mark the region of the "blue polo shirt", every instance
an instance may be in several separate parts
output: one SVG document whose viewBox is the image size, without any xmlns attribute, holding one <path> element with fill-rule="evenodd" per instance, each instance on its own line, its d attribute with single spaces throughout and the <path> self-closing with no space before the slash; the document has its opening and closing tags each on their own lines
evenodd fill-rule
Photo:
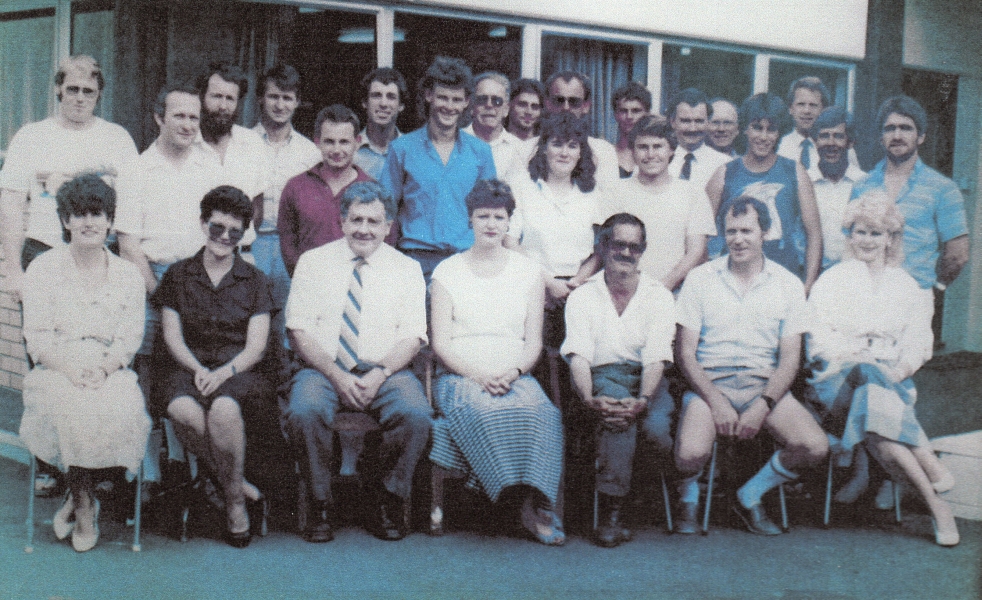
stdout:
<svg viewBox="0 0 982 600">
<path fill-rule="evenodd" d="M 928 166 L 918 158 L 911 176 L 897 198 L 897 206 L 905 218 L 904 235 L 905 269 L 918 283 L 921 288 L 932 288 L 937 279 L 936 266 L 944 243 L 968 233 L 963 196 L 954 182 Z M 850 199 L 855 199 L 872 189 L 883 188 L 886 164 L 885 158 L 869 174 L 854 185 Z"/>
<path fill-rule="evenodd" d="M 407 250 L 434 250 L 448 252 L 459 252 L 473 245 L 473 231 L 469 228 L 465 198 L 479 179 L 491 179 L 497 177 L 490 146 L 480 139 L 461 131 L 445 166 L 428 134 L 428 128 L 424 127 L 399 137 L 391 142 L 385 166 L 382 170 L 379 182 L 392 194 L 399 207 L 398 220 L 401 231 L 399 248 Z"/>
</svg>

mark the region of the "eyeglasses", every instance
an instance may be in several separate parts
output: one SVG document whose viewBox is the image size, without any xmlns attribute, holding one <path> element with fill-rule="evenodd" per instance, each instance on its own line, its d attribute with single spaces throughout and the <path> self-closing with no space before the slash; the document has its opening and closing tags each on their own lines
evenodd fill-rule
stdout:
<svg viewBox="0 0 982 600">
<path fill-rule="evenodd" d="M 501 107 L 505 102 L 504 98 L 498 96 L 486 95 L 476 95 L 475 98 L 475 104 L 478 106 L 482 106 L 486 105 L 489 101 L 493 107 Z"/>
<path fill-rule="evenodd" d="M 625 250 L 629 250 L 631 254 L 640 254 L 644 252 L 645 248 L 644 244 L 627 242 L 619 240 L 612 240 L 610 243 L 610 249 L 616 253 L 621 253 Z"/>
<path fill-rule="evenodd" d="M 77 96 L 81 94 L 83 96 L 90 99 L 95 97 L 98 93 L 97 89 L 86 87 L 83 88 L 75 85 L 65 87 L 64 92 L 69 96 Z"/>
<path fill-rule="evenodd" d="M 208 225 L 209 238 L 214 241 L 218 241 L 227 233 L 230 241 L 234 244 L 239 242 L 244 237 L 244 230 L 240 228 L 230 227 L 217 223 L 209 222 Z"/>
<path fill-rule="evenodd" d="M 572 109 L 577 109 L 586 101 L 582 98 L 578 97 L 551 96 L 551 99 L 554 104 L 561 106 L 565 105 Z"/>
</svg>

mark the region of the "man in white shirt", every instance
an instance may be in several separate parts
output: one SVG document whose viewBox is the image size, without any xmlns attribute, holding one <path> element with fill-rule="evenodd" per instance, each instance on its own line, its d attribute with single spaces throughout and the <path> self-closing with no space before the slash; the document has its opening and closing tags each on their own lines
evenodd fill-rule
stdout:
<svg viewBox="0 0 982 600">
<path fill-rule="evenodd" d="M 691 269 L 704 260 L 708 238 L 715 235 L 717 230 L 707 194 L 691 182 L 680 180 L 673 176 L 668 167 L 676 151 L 676 141 L 669 124 L 659 117 L 648 116 L 641 119 L 630 132 L 628 139 L 637 169 L 634 176 L 621 182 L 616 192 L 607 201 L 611 213 L 624 212 L 637 216 L 645 224 L 648 240 L 647 249 L 640 259 L 639 268 L 648 276 L 659 281 L 669 290 L 677 290 Z"/>
<path fill-rule="evenodd" d="M 675 449 L 676 466 L 681 474 L 679 531 L 694 533 L 700 491 L 698 481 L 718 436 L 740 440 L 752 439 L 765 426 L 781 446 L 765 466 L 737 491 L 733 508 L 753 534 L 778 536 L 783 531 L 769 519 L 760 501 L 763 494 L 783 483 L 798 479 L 798 469 L 817 465 L 828 453 L 828 440 L 814 418 L 788 391 L 799 369 L 802 338 L 806 315 L 804 286 L 796 276 L 763 255 L 763 240 L 772 223 L 765 204 L 749 196 L 737 197 L 724 216 L 724 233 L 729 253 L 691 271 L 682 288 L 676 306 L 679 364 L 691 388 L 683 396 Z"/>
<path fill-rule="evenodd" d="M 597 254 L 603 258 L 604 269 L 570 294 L 566 309 L 567 336 L 560 351 L 570 364 L 572 383 L 581 399 L 594 415 L 596 423 L 598 471 L 595 484 L 599 494 L 600 519 L 593 541 L 603 547 L 614 547 L 630 539 L 632 534 L 621 522 L 622 501 L 629 491 L 639 425 L 646 440 L 654 442 L 661 454 L 669 455 L 672 447 L 671 424 L 674 403 L 663 375 L 666 364 L 672 360 L 672 344 L 675 332 L 674 298 L 662 285 L 638 270 L 638 262 L 645 248 L 645 226 L 638 218 L 626 213 L 619 213 L 608 218 L 600 229 Z"/>
<path fill-rule="evenodd" d="M 799 162 L 807 170 L 814 168 L 819 160 L 819 155 L 811 134 L 814 122 L 823 110 L 831 105 L 831 94 L 820 78 L 813 76 L 804 76 L 792 82 L 787 97 L 788 111 L 794 122 L 793 130 L 782 137 L 778 145 L 777 154 Z M 850 148 L 848 152 L 848 162 L 858 168 L 859 164 L 854 150 Z"/>
<path fill-rule="evenodd" d="M 526 144 L 504 128 L 504 122 L 509 113 L 510 82 L 503 74 L 495 72 L 486 72 L 474 77 L 474 92 L 471 103 L 472 123 L 462 130 L 490 144 L 498 180 L 509 181 L 514 177 L 527 174 L 525 156 Z"/>
<path fill-rule="evenodd" d="M 334 538 L 331 523 L 331 471 L 335 415 L 341 410 L 365 412 L 378 420 L 384 433 L 380 451 L 387 470 L 377 489 L 378 506 L 371 533 L 385 540 L 400 540 L 409 532 L 403 509 L 409 497 L 415 467 L 426 446 L 432 424 L 432 412 L 417 378 L 406 368 L 423 344 L 427 344 L 424 279 L 419 264 L 383 242 L 393 223 L 397 210 L 391 196 L 375 181 L 354 183 L 341 197 L 344 238 L 305 252 L 297 265 L 285 313 L 292 346 L 305 367 L 294 376 L 285 415 L 291 439 L 300 452 L 303 475 L 309 481 L 314 509 L 303 536 L 308 542 L 327 542 Z"/>
<path fill-rule="evenodd" d="M 196 88 L 183 83 L 164 88 L 160 93 L 154 107 L 154 118 L 160 130 L 158 138 L 136 159 L 130 162 L 122 169 L 117 186 L 117 207 L 115 225 L 118 234 L 121 256 L 135 264 L 143 275 L 148 295 L 152 295 L 165 271 L 171 264 L 194 255 L 206 242 L 200 226 L 200 203 L 205 194 L 221 184 L 221 168 L 213 156 L 201 149 L 195 141 L 199 133 L 201 102 Z M 148 305 L 145 335 L 139 354 L 150 355 L 160 320 L 159 312 Z"/>
<path fill-rule="evenodd" d="M 521 140 L 534 146 L 538 139 L 539 124 L 541 120 L 546 93 L 543 85 L 538 79 L 522 78 L 512 82 L 510 89 L 510 105 L 507 130 Z"/>
<path fill-rule="evenodd" d="M 252 252 L 256 267 L 268 276 L 273 284 L 273 295 L 276 310 L 272 325 L 281 336 L 285 334 L 283 311 L 289 291 L 290 277 L 283 262 L 277 225 L 280 198 L 284 187 L 289 179 L 310 169 L 321 160 L 321 153 L 315 144 L 292 127 L 292 119 L 300 101 L 300 79 L 295 67 L 279 63 L 264 72 L 258 83 L 259 104 L 261 109 L 260 121 L 253 129 L 263 140 L 267 149 L 268 186 L 263 194 L 262 215 L 256 222 L 256 239 L 252 245 Z"/>
<path fill-rule="evenodd" d="M 712 115 L 708 123 L 706 142 L 712 148 L 731 158 L 735 158 L 737 153 L 734 147 L 734 143 L 739 133 L 738 107 L 732 102 L 724 98 L 715 98 L 709 102 L 712 109 Z"/>
<path fill-rule="evenodd" d="M 574 71 L 560 71 L 552 75 L 545 83 L 546 90 L 545 107 L 547 115 L 563 112 L 569 112 L 581 119 L 586 118 L 590 111 L 591 103 L 591 85 L 584 74 Z M 610 190 L 619 179 L 619 175 L 616 150 L 612 144 L 605 139 L 589 136 L 588 141 L 596 167 L 595 177 L 600 191 Z"/>
<path fill-rule="evenodd" d="M 678 93 L 668 104 L 668 118 L 678 143 L 678 148 L 669 168 L 673 176 L 679 179 L 691 181 L 700 189 L 704 190 L 709 180 L 719 167 L 729 162 L 731 158 L 705 144 L 708 122 L 713 115 L 712 108 L 705 94 L 694 88 L 688 88 Z"/>
<path fill-rule="evenodd" d="M 815 121 L 812 127 L 812 137 L 818 151 L 819 162 L 807 171 L 814 184 L 815 195 L 822 227 L 823 243 L 823 271 L 841 261 L 846 237 L 842 230 L 843 215 L 851 196 L 854 183 L 865 176 L 865 172 L 849 162 L 848 154 L 855 140 L 852 118 L 842 107 L 833 106 L 824 110 Z"/>
<path fill-rule="evenodd" d="M 113 186 L 121 166 L 137 156 L 137 149 L 129 133 L 120 126 L 93 115 L 106 82 L 100 67 L 91 56 L 71 56 L 60 64 L 54 81 L 59 110 L 57 115 L 23 126 L 12 139 L 0 172 L 0 243 L 3 249 L 2 288 L 19 300 L 24 270 L 34 257 L 52 247 L 63 245 L 61 224 L 57 215 L 55 196 L 60 185 L 85 172 L 96 172 Z M 26 229 L 24 219 L 25 208 L 28 213 Z"/>
<path fill-rule="evenodd" d="M 620 178 L 628 178 L 635 170 L 636 165 L 633 157 L 633 152 L 629 142 L 629 135 L 637 122 L 651 113 L 652 103 L 652 93 L 639 83 L 632 81 L 614 91 L 611 101 L 615 120 L 618 125 L 618 138 L 615 148 L 618 159 Z"/>
<path fill-rule="evenodd" d="M 405 79 L 399 71 L 388 67 L 380 67 L 372 71 L 363 78 L 362 85 L 365 90 L 365 98 L 362 103 L 366 113 L 366 125 L 359 135 L 359 146 L 354 157 L 354 163 L 377 181 L 380 177 L 388 153 L 389 143 L 401 135 L 396 125 L 398 116 L 404 109 L 404 98 L 407 90 Z"/>
</svg>

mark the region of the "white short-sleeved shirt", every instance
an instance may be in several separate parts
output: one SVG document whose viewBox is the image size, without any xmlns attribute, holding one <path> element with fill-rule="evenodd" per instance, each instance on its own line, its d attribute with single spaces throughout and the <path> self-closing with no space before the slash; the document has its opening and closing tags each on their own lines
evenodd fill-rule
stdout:
<svg viewBox="0 0 982 600">
<path fill-rule="evenodd" d="M 842 226 L 845 209 L 849 203 L 854 183 L 866 175 L 864 171 L 850 164 L 841 180 L 833 182 L 823 176 L 816 164 L 807 172 L 813 182 L 816 200 L 820 217 L 823 239 L 823 269 L 827 269 L 842 260 L 846 239 Z"/>
<path fill-rule="evenodd" d="M 268 184 L 263 196 L 263 220 L 258 230 L 264 232 L 275 232 L 277 227 L 278 208 L 283 189 L 289 179 L 312 168 L 322 160 L 322 153 L 312 141 L 291 128 L 285 144 L 277 145 L 270 142 L 262 123 L 258 123 L 253 129 L 262 138 L 267 154 L 267 166 L 268 170 L 266 178 Z"/>
<path fill-rule="evenodd" d="M 532 181 L 528 176 L 513 181 L 513 191 L 516 201 L 516 208 L 511 218 L 509 234 L 518 239 L 530 257 L 543 267 L 545 271 L 553 276 L 571 277 L 576 274 L 582 262 L 592 254 L 594 243 L 593 225 L 602 223 L 600 193 L 596 190 L 586 193 L 574 185 L 572 190 L 564 196 L 557 196 L 543 180 Z"/>
<path fill-rule="evenodd" d="M 800 163 L 802 143 L 806 138 L 794 128 L 791 132 L 782 137 L 778 145 L 776 152 L 779 156 L 785 157 Z M 809 149 L 809 169 L 817 168 L 820 158 L 814 140 L 810 140 L 811 142 Z M 851 168 L 859 169 L 859 164 L 857 155 L 854 148 L 849 148 L 847 155 L 849 164 Z"/>
<path fill-rule="evenodd" d="M 539 266 L 518 252 L 508 251 L 508 264 L 498 276 L 483 278 L 473 273 L 462 254 L 453 255 L 440 263 L 433 272 L 432 279 L 439 282 L 451 297 L 453 308 L 450 349 L 454 356 L 468 365 L 483 372 L 499 373 L 518 365 L 525 342 L 525 326 L 530 295 L 543 285 Z"/>
<path fill-rule="evenodd" d="M 150 262 L 168 265 L 194 255 L 206 241 L 200 225 L 200 203 L 206 193 L 221 184 L 221 167 L 213 156 L 194 144 L 183 164 L 176 166 L 161 154 L 157 140 L 136 159 L 124 166 L 117 184 L 117 207 L 115 225 L 117 231 L 137 237 L 144 253 Z"/>
<path fill-rule="evenodd" d="M 639 262 L 639 269 L 649 276 L 660 281 L 669 274 L 684 256 L 686 237 L 690 235 L 716 236 L 717 229 L 707 194 L 691 182 L 673 178 L 668 186 L 658 189 L 642 185 L 636 176 L 621 181 L 617 189 L 609 198 L 606 217 L 619 212 L 629 213 L 639 218 L 645 224 L 647 247 Z"/>
<path fill-rule="evenodd" d="M 525 157 L 526 146 L 524 141 L 504 129 L 497 138 L 489 142 L 498 179 L 504 181 L 508 181 L 513 179 L 524 171 L 527 164 Z M 477 137 L 472 124 L 462 130 Z"/>
<path fill-rule="evenodd" d="M 703 368 L 748 368 L 758 370 L 770 370 L 777 367 L 779 343 L 782 338 L 803 333 L 807 319 L 804 288 L 800 280 L 778 264 L 765 258 L 763 269 L 747 293 L 742 293 L 735 277 L 728 268 L 729 256 L 723 256 L 691 270 L 676 301 L 677 322 L 687 329 L 700 332 L 696 358 Z"/>
<path fill-rule="evenodd" d="M 730 156 L 714 149 L 707 144 L 703 143 L 692 153 L 694 157 L 691 166 L 689 181 L 696 185 L 698 189 L 705 190 L 706 186 L 719 167 L 726 164 L 732 160 Z M 679 179 L 685 161 L 685 157 L 688 151 L 680 145 L 676 149 L 673 159 L 668 168 L 673 177 Z"/>
<path fill-rule="evenodd" d="M 205 142 L 199 133 L 197 144 L 203 151 L 212 154 L 221 167 L 221 180 L 219 185 L 229 185 L 239 188 L 251 199 L 264 192 L 268 186 L 267 148 L 265 143 L 257 132 L 238 125 L 232 125 L 231 138 L 223 160 L 215 149 Z"/>
<path fill-rule="evenodd" d="M 569 295 L 565 309 L 566 337 L 560 352 L 568 359 L 573 353 L 589 361 L 591 367 L 629 362 L 639 363 L 643 365 L 672 360 L 672 344 L 675 333 L 675 318 L 674 297 L 661 283 L 642 273 L 635 293 L 622 314 L 618 315 L 604 279 L 604 271 L 600 271 Z"/>
<path fill-rule="evenodd" d="M 61 125 L 57 117 L 49 118 L 25 125 L 16 133 L 9 146 L 0 175 L 0 188 L 26 193 L 29 199 L 28 210 L 29 218 L 26 236 L 55 247 L 63 244 L 61 224 L 57 215 L 56 190 L 45 190 L 38 176 L 56 173 L 74 177 L 86 172 L 93 172 L 103 176 L 112 186 L 123 164 L 137 157 L 137 149 L 130 135 L 122 126 L 94 117 L 91 126 L 81 130 L 68 129 Z"/>
<path fill-rule="evenodd" d="M 428 343 L 426 331 L 425 285 L 419 264 L 383 242 L 368 258 L 360 273 L 362 281 L 362 305 L 359 322 L 358 357 L 361 362 L 379 364 L 400 341 L 418 338 L 423 344 Z M 301 330 L 313 337 L 320 347 L 332 357 L 336 357 L 341 329 L 343 312 L 356 256 L 344 238 L 302 253 L 295 270 L 285 311 L 287 329 Z"/>
</svg>

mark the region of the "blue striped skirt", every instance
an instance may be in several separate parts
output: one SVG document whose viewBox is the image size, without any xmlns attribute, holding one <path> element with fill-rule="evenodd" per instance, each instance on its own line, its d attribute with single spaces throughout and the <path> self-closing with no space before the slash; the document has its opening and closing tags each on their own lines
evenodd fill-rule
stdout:
<svg viewBox="0 0 982 600">
<path fill-rule="evenodd" d="M 557 497 L 563 459 L 563 434 L 560 411 L 550 402 L 535 379 L 525 374 L 512 384 L 510 392 L 502 396 L 492 396 L 473 380 L 457 375 L 445 374 L 436 382 L 435 399 L 438 416 L 434 423 L 430 460 L 438 466 L 465 474 L 468 486 L 483 492 L 494 502 L 505 488 L 522 484 L 537 488 L 554 504 Z"/>
</svg>

